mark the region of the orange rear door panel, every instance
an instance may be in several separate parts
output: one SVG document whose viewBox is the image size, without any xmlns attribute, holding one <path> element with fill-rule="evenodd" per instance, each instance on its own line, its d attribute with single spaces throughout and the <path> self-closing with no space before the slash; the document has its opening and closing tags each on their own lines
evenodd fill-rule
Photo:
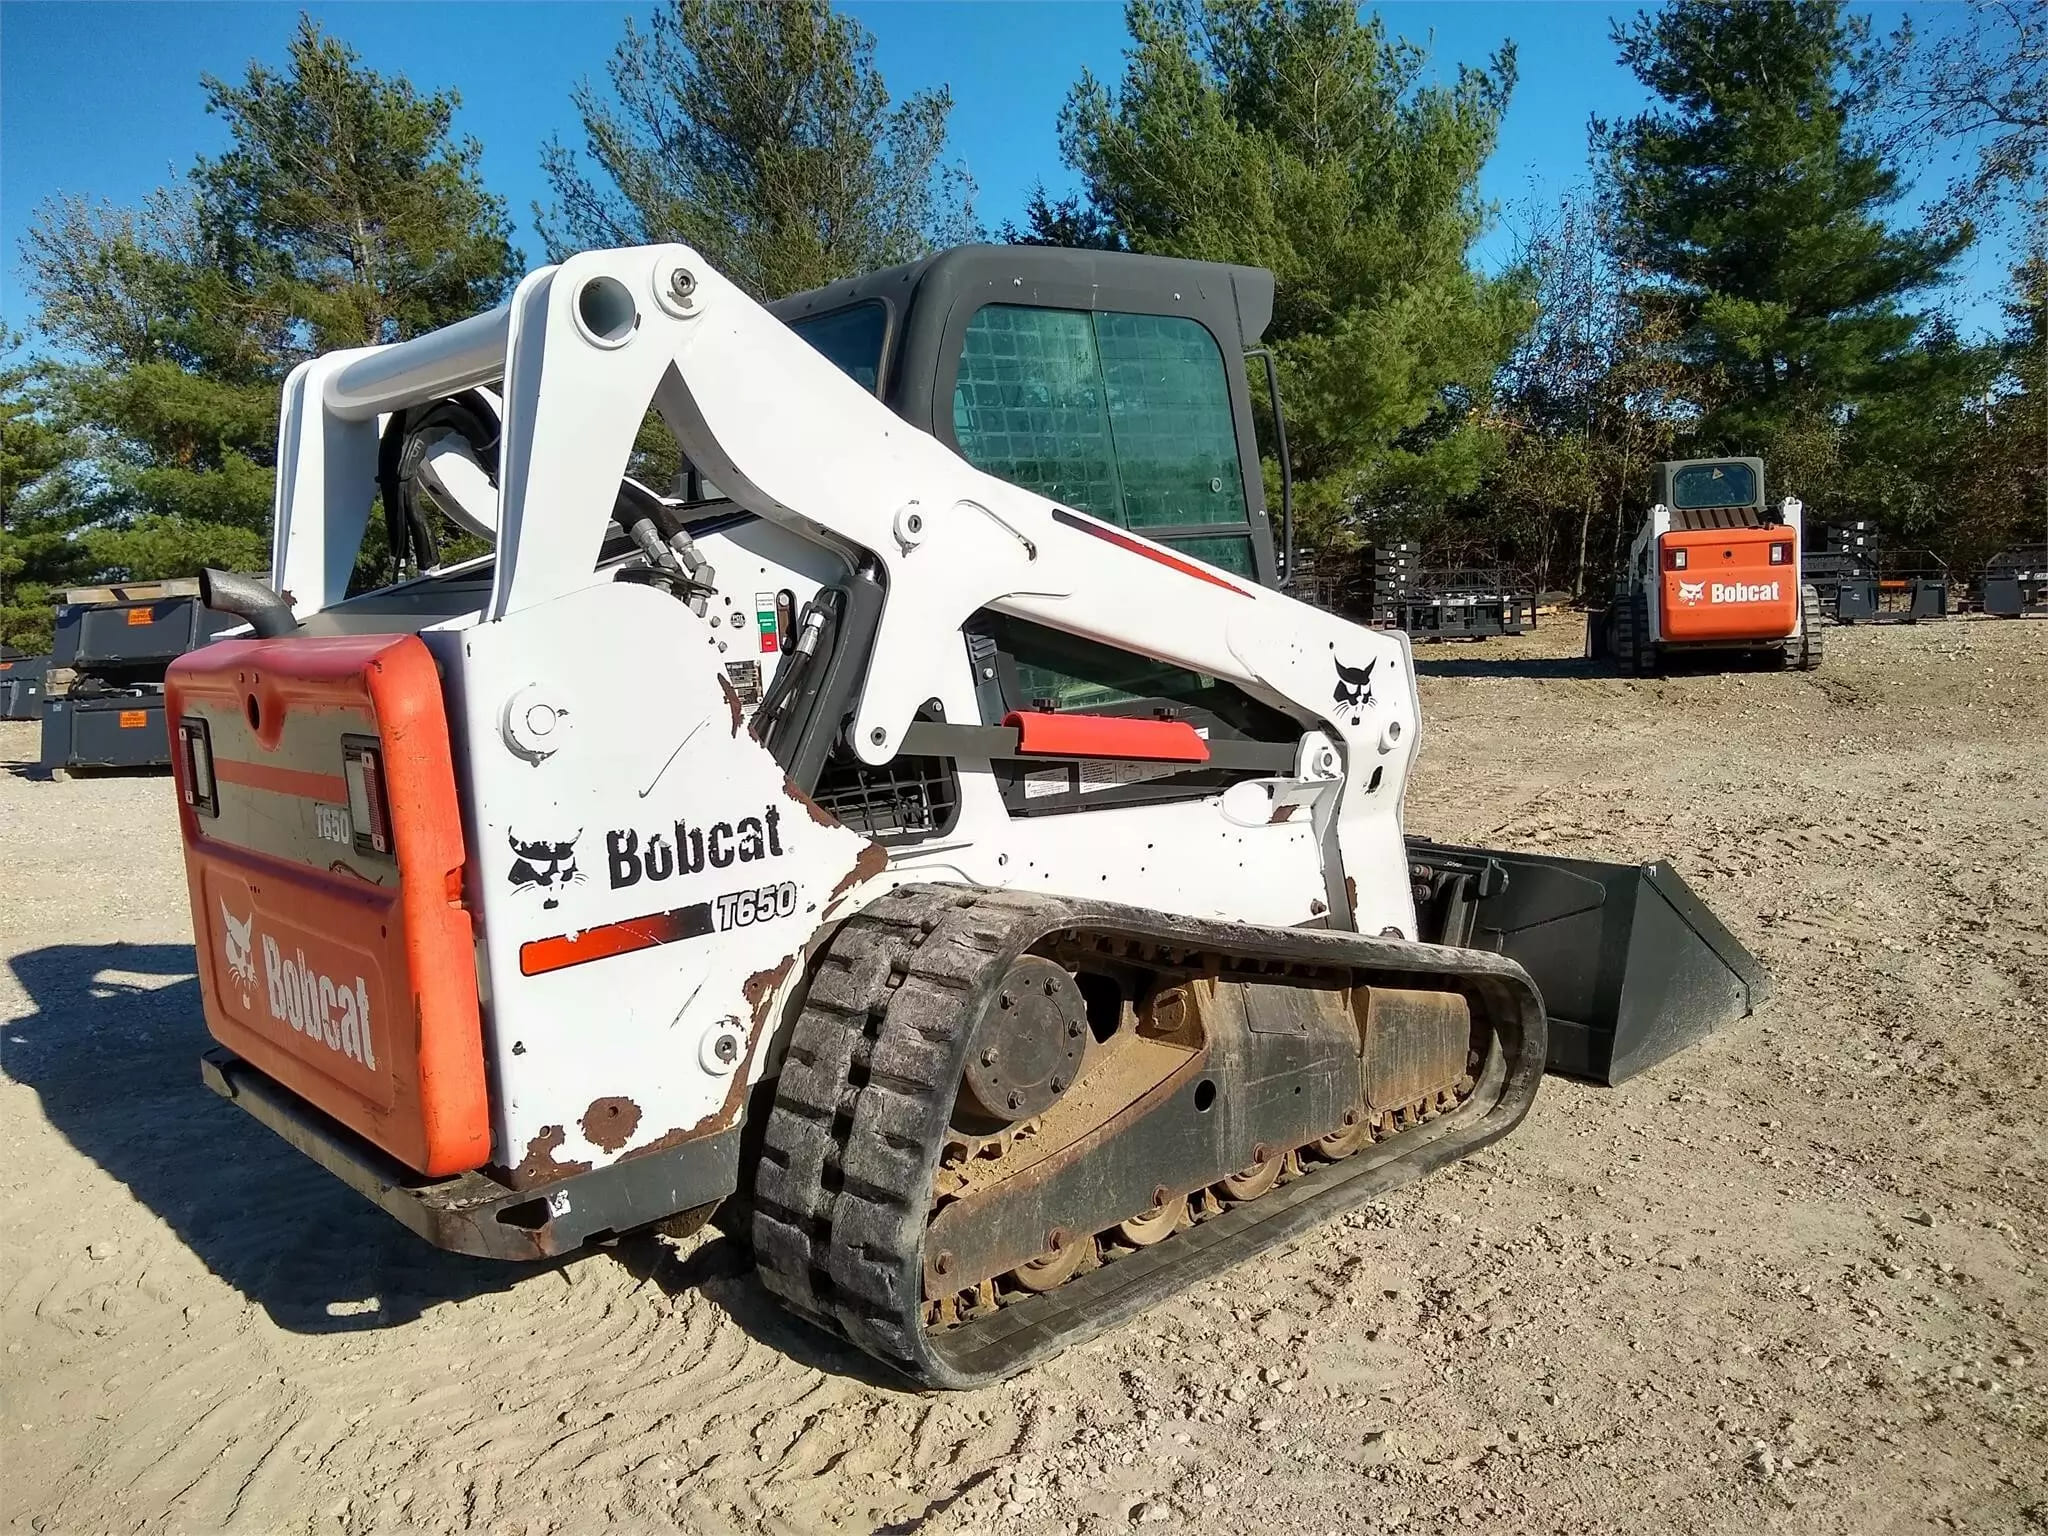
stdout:
<svg viewBox="0 0 2048 1536">
<path fill-rule="evenodd" d="M 1781 526 L 1665 533 L 1659 540 L 1661 639 L 1671 643 L 1784 639 L 1796 631 L 1799 609 L 1797 549 L 1791 529 Z M 1790 559 L 1774 565 L 1769 558 L 1773 543 L 1792 549 Z M 1685 569 L 1671 569 L 1672 551 L 1685 550 Z"/>
<path fill-rule="evenodd" d="M 179 658 L 169 671 L 167 697 L 203 1000 L 210 1033 L 248 1062 L 411 1167 L 437 1177 L 478 1167 L 491 1153 L 472 925 L 461 900 L 464 851 L 442 689 L 432 658 L 416 635 L 222 641 Z M 363 846 L 349 812 L 344 741 L 373 745 L 380 759 L 392 839 L 388 855 Z M 204 721 L 214 766 L 218 812 L 197 805 L 177 727 L 184 720 Z"/>
</svg>

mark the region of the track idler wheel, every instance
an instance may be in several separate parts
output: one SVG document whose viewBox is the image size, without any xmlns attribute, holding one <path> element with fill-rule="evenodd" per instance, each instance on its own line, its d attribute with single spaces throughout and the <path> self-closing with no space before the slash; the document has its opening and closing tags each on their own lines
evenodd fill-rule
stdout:
<svg viewBox="0 0 2048 1536">
<path fill-rule="evenodd" d="M 1255 1160 L 1252 1166 L 1219 1182 L 1218 1188 L 1230 1199 L 1242 1201 L 1255 1199 L 1270 1191 L 1279 1181 L 1285 1162 L 1281 1155 L 1262 1147 L 1255 1152 Z"/>
<path fill-rule="evenodd" d="M 1370 1144 L 1373 1139 L 1371 1121 L 1361 1112 L 1355 1109 L 1346 1112 L 1344 1128 L 1318 1139 L 1313 1145 L 1314 1154 L 1327 1161 L 1336 1162 L 1348 1157 Z"/>
<path fill-rule="evenodd" d="M 1052 1107 L 1078 1077 L 1089 1036 L 1085 1003 L 1073 976 L 1065 968 L 1046 958 L 1026 955 L 1007 969 L 992 1005 L 977 1024 L 959 1089 L 959 1107 L 969 1119 L 1004 1126 L 1043 1113 Z"/>
<path fill-rule="evenodd" d="M 1120 1223 L 1116 1230 L 1118 1238 L 1134 1247 L 1147 1247 L 1159 1242 L 1189 1224 L 1190 1216 L 1188 1197 L 1184 1195 L 1162 1201 L 1143 1214 Z"/>
<path fill-rule="evenodd" d="M 1082 1271 L 1095 1256 L 1093 1238 L 1054 1233 L 1055 1243 L 1043 1254 L 1012 1272 L 1012 1278 L 1024 1289 L 1035 1292 L 1052 1291 Z"/>
</svg>

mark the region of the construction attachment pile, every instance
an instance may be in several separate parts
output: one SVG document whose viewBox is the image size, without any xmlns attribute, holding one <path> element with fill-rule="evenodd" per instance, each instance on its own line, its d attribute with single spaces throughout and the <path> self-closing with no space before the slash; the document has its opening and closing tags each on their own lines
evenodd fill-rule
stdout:
<svg viewBox="0 0 2048 1536">
<path fill-rule="evenodd" d="M 171 661 L 239 621 L 207 609 L 200 600 L 197 580 L 181 579 L 71 589 L 58 609 L 55 640 L 43 690 L 41 766 L 57 775 L 79 768 L 168 767 L 170 757 L 164 707 L 164 677 Z"/>
</svg>

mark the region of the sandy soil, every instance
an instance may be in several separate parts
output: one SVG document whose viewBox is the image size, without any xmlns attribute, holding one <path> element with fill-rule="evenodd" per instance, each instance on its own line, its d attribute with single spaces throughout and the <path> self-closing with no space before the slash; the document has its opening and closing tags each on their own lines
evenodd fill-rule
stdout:
<svg viewBox="0 0 2048 1536">
<path fill-rule="evenodd" d="M 0 1001 L 7 1081 L 0 1085 L 0 1326 L 6 1528 L 51 1532 L 689 1529 L 694 1531 L 1115 1532 L 1133 1524 L 1248 1533 L 2048 1531 L 2048 1148 L 2041 1113 L 2048 1039 L 2048 624 L 1963 622 L 1831 632 L 1825 671 L 1607 679 L 1582 666 L 1568 621 L 1521 640 L 1423 652 L 1429 723 L 1411 823 L 1441 837 L 1673 861 L 1776 975 L 1776 997 L 1750 1022 L 1616 1091 L 1550 1079 L 1524 1129 L 1479 1158 L 1235 1272 L 1001 1389 L 924 1398 L 867 1379 L 857 1358 L 779 1314 L 729 1238 L 639 1242 L 556 1266 L 519 1271 L 438 1255 L 198 1085 L 201 1028 L 167 781 L 124 777 L 61 784 L 0 772 Z M 5 725 L 0 758 L 32 758 L 34 728 Z"/>
</svg>

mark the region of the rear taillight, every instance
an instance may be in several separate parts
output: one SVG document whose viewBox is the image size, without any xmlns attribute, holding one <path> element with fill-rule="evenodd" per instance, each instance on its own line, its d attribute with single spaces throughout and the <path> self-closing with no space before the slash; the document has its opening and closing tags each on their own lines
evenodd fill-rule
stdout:
<svg viewBox="0 0 2048 1536">
<path fill-rule="evenodd" d="M 181 792 L 185 803 L 201 814 L 217 817 L 219 809 L 208 725 L 202 717 L 193 716 L 181 719 L 178 724 L 182 778 Z"/>
<path fill-rule="evenodd" d="M 381 747 L 374 741 L 344 739 L 344 772 L 355 849 L 359 852 L 390 856 L 392 852 L 391 824 L 382 768 Z"/>
<path fill-rule="evenodd" d="M 1675 547 L 1665 550 L 1665 564 L 1667 569 L 1674 570 L 1687 570 L 1687 550 L 1682 547 Z"/>
<path fill-rule="evenodd" d="M 1774 542 L 1770 547 L 1769 559 L 1772 564 L 1777 565 L 1790 564 L 1793 547 L 1788 543 L 1780 543 Z"/>
</svg>

